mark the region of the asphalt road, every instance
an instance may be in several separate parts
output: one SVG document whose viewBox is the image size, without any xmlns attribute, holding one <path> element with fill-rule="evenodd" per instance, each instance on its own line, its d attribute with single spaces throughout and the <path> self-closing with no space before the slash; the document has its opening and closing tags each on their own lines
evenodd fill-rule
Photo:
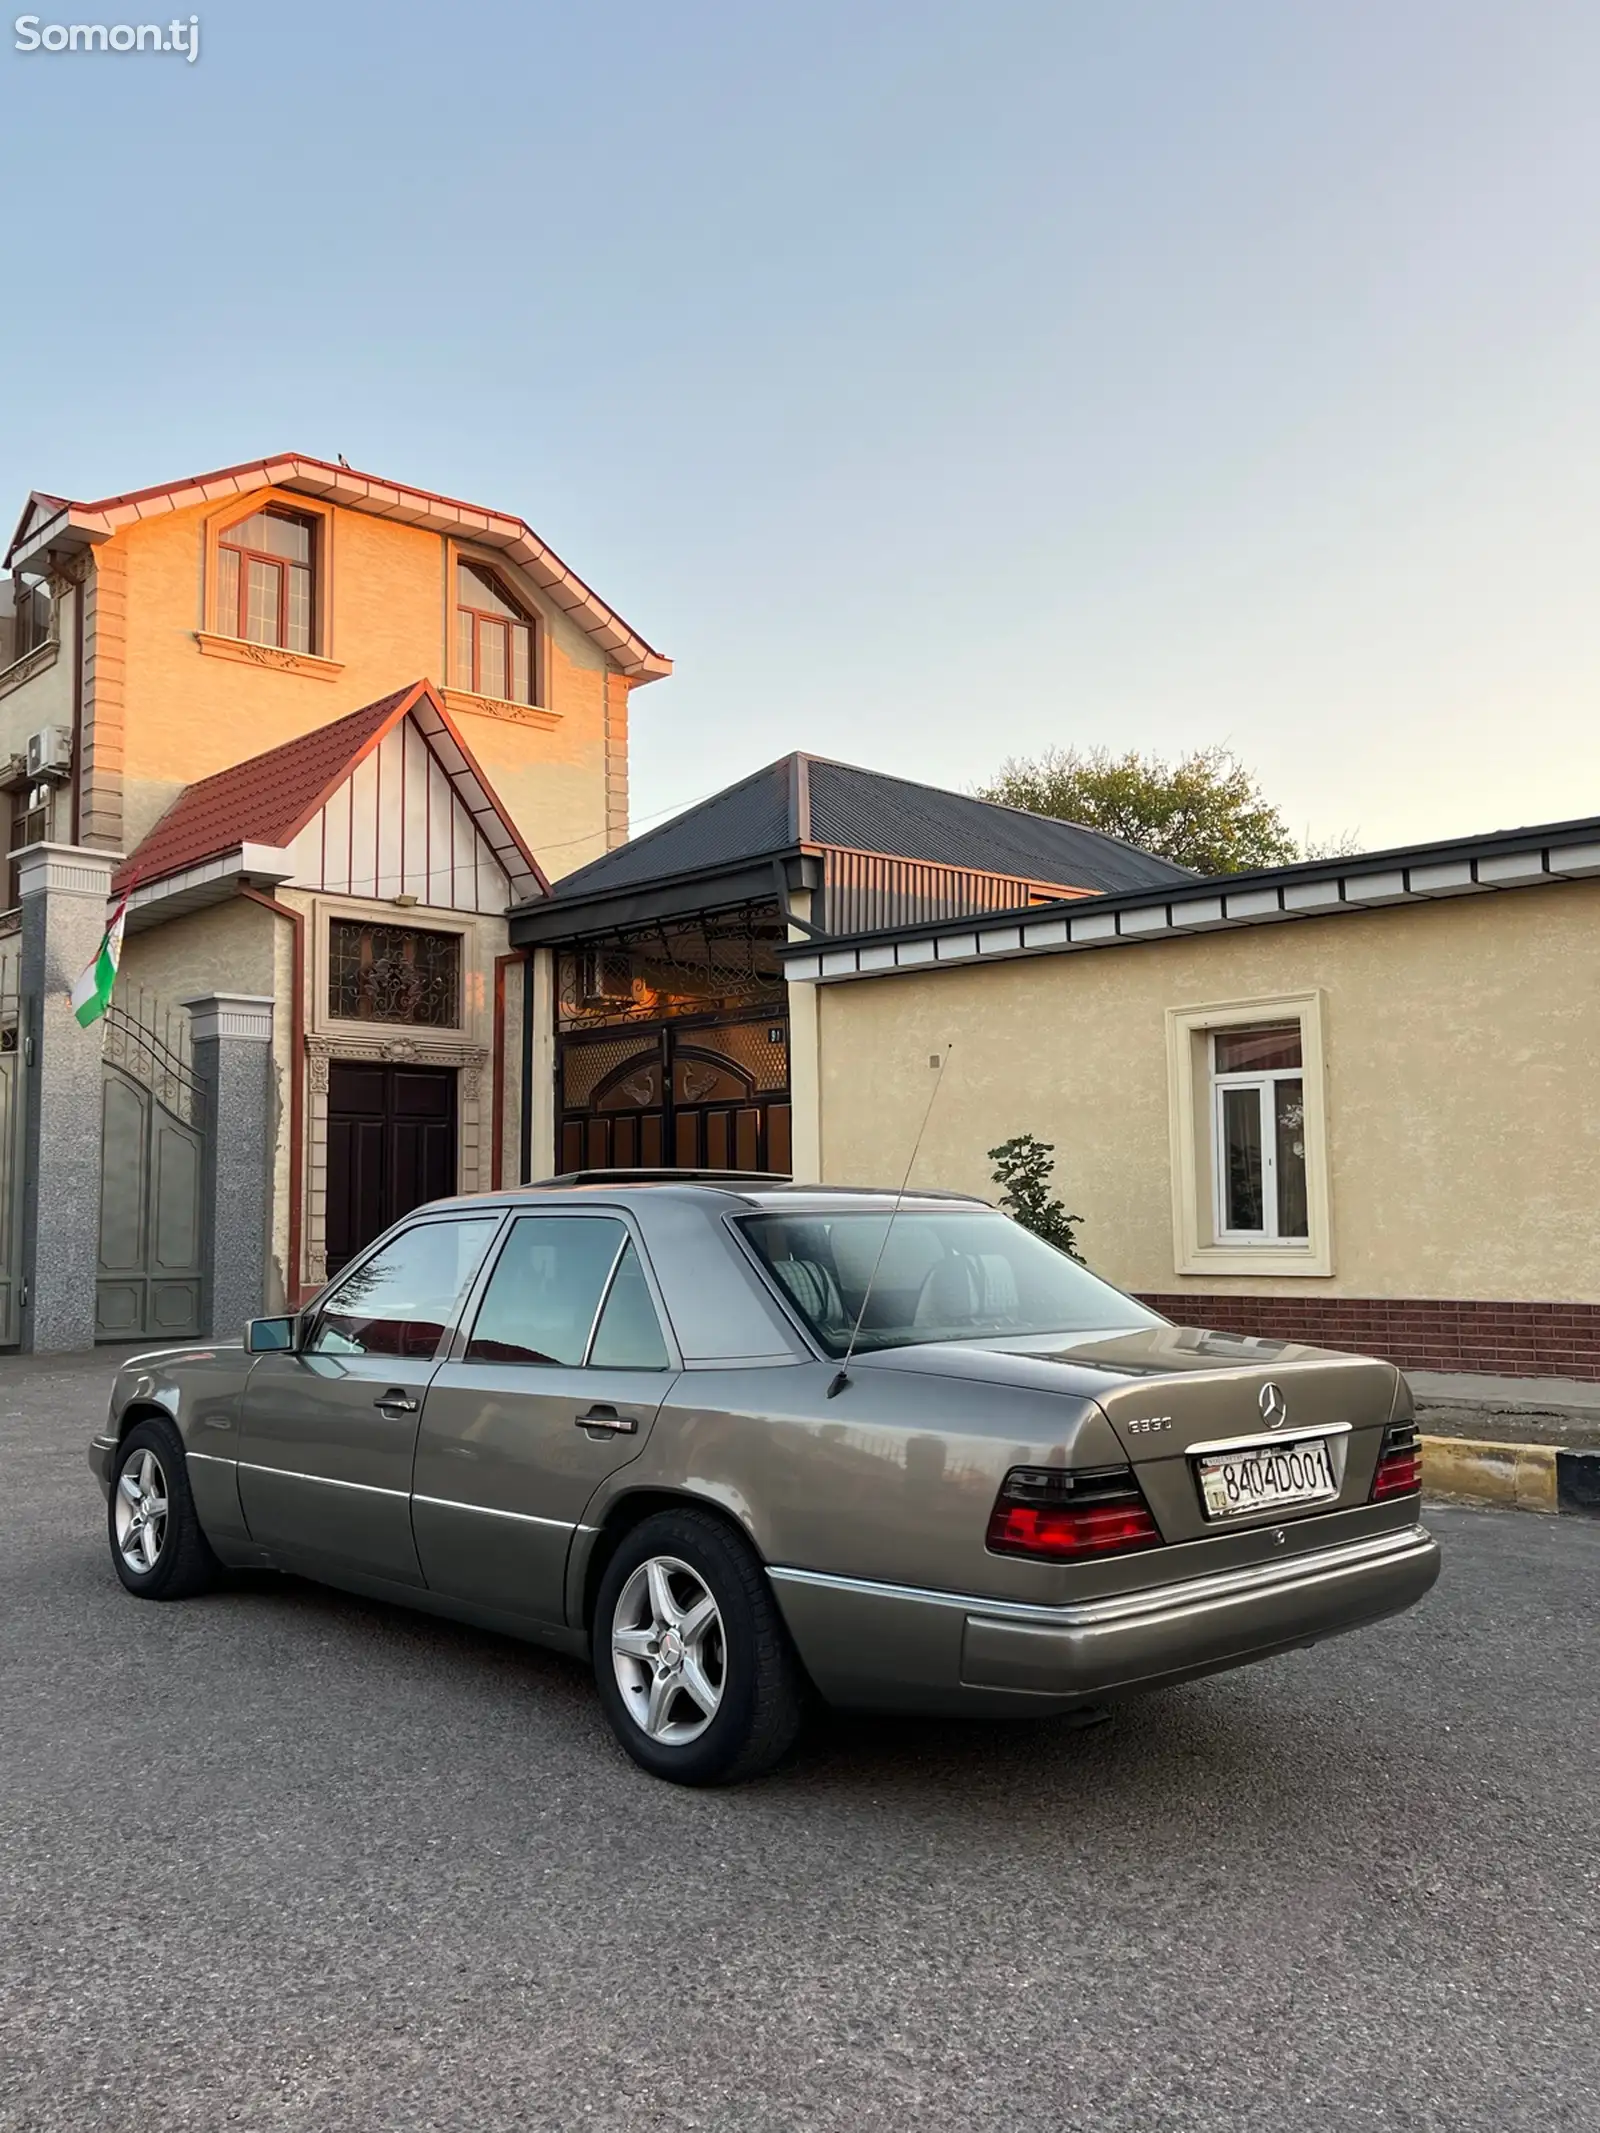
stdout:
<svg viewBox="0 0 1600 2133">
<path fill-rule="evenodd" d="M 689 1794 L 645 1779 L 613 1749 L 582 1671 L 531 1649 L 288 1581 L 264 1579 L 185 1605 L 139 1604 L 114 1581 L 84 1444 L 104 1410 L 105 1363 L 48 1368 L 0 1362 L 0 1665 L 0 2127 L 306 2130 L 677 2128 L 1166 2133 L 1166 2129 L 1594 2129 L 1600 2116 L 1600 1523 L 1461 1511 L 1438 1514 L 1445 1578 L 1411 1616 L 1329 1646 L 1144 1701 L 1098 1731 L 834 1721 L 776 1778 L 732 1793 Z"/>
</svg>

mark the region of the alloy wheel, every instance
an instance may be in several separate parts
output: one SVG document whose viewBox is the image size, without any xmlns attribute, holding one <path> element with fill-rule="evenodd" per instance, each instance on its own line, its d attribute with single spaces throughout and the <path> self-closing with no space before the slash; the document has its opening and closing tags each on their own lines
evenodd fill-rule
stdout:
<svg viewBox="0 0 1600 2133">
<path fill-rule="evenodd" d="M 626 1580 L 613 1611 L 611 1638 L 614 1673 L 627 1711 L 648 1739 L 668 1747 L 685 1746 L 701 1737 L 721 1706 L 727 1677 L 726 1637 L 718 1605 L 701 1575 L 678 1557 L 660 1556 L 643 1561 Z"/>
<path fill-rule="evenodd" d="M 156 1454 L 146 1447 L 134 1451 L 123 1465 L 115 1491 L 115 1542 L 127 1567 L 138 1576 L 148 1575 L 159 1561 L 166 1534 L 168 1514 L 168 1489 L 165 1475 Z"/>
</svg>

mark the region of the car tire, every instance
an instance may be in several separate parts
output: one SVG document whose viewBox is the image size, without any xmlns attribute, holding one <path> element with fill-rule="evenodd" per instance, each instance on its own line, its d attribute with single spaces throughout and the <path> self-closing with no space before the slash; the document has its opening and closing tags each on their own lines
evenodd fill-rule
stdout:
<svg viewBox="0 0 1600 2133">
<path fill-rule="evenodd" d="M 695 1786 L 735 1783 L 761 1774 L 782 1760 L 799 1733 L 803 1711 L 803 1677 L 760 1561 L 742 1537 L 714 1515 L 687 1509 L 653 1514 L 624 1537 L 602 1576 L 593 1622 L 594 1669 L 601 1703 L 622 1748 L 645 1770 L 668 1781 Z"/>
<path fill-rule="evenodd" d="M 182 1440 L 172 1422 L 149 1417 L 135 1424 L 122 1439 L 116 1454 L 108 1510 L 108 1532 L 113 1564 L 125 1589 L 144 1599 L 173 1600 L 195 1596 L 213 1584 L 220 1566 L 201 1528 L 189 1483 Z"/>
</svg>

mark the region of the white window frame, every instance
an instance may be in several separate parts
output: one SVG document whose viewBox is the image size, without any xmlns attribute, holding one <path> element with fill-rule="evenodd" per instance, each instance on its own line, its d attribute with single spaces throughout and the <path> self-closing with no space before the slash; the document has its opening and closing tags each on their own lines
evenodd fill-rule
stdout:
<svg viewBox="0 0 1600 2133">
<path fill-rule="evenodd" d="M 1324 994 L 1317 990 L 1167 1009 L 1174 1270 L 1178 1275 L 1329 1277 L 1333 1271 L 1323 1030 Z M 1226 1231 L 1220 1185 L 1221 1087 L 1268 1084 L 1280 1078 L 1296 1079 L 1294 1069 L 1250 1071 L 1219 1077 L 1214 1074 L 1212 1037 L 1216 1032 L 1292 1024 L 1300 1027 L 1308 1235 L 1302 1239 L 1277 1236 L 1275 1136 L 1263 1135 L 1264 1183 L 1270 1190 L 1271 1233 Z"/>
<path fill-rule="evenodd" d="M 1214 1235 L 1219 1242 L 1249 1246 L 1264 1244 L 1298 1248 L 1305 1240 L 1281 1231 L 1277 1171 L 1277 1085 L 1290 1080 L 1301 1084 L 1303 1105 L 1304 1066 L 1278 1069 L 1256 1069 L 1222 1072 L 1215 1070 L 1214 1031 L 1207 1042 L 1212 1054 L 1210 1077 L 1213 1139 L 1212 1175 Z M 1225 1097 L 1229 1091 L 1249 1090 L 1256 1094 L 1262 1162 L 1262 1196 L 1265 1225 L 1256 1231 L 1229 1226 L 1227 1216 Z"/>
</svg>

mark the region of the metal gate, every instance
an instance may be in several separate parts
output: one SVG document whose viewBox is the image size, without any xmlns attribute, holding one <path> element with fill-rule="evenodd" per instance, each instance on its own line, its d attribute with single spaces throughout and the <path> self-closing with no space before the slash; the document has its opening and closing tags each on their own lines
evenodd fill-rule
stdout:
<svg viewBox="0 0 1600 2133">
<path fill-rule="evenodd" d="M 19 924 L 11 924 L 11 914 L 5 914 L 9 928 L 0 938 L 0 1346 L 14 1346 L 19 1338 L 21 1221 L 24 1087 L 19 1033 L 21 933 Z"/>
<path fill-rule="evenodd" d="M 101 1340 L 195 1337 L 202 1328 L 202 1162 L 207 1125 L 204 1092 L 191 1067 L 188 1014 L 166 1011 L 148 995 L 133 989 L 106 1016 L 103 1064 L 100 1221 L 95 1334 Z"/>
<path fill-rule="evenodd" d="M 787 1174 L 791 1163 L 787 1014 L 781 1011 L 752 1017 L 686 1019 L 599 1033 L 563 1033 L 558 1039 L 559 1169 L 658 1167 L 764 1170 Z"/>
</svg>

